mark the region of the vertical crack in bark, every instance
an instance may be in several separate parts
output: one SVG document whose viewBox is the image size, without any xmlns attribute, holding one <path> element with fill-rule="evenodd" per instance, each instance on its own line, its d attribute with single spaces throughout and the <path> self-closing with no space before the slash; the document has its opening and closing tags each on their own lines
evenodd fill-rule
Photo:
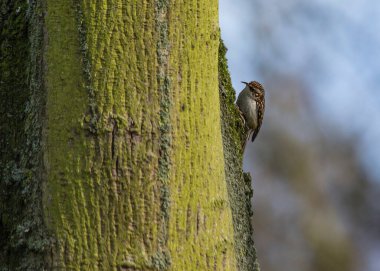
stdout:
<svg viewBox="0 0 380 271">
<path fill-rule="evenodd" d="M 89 111 L 85 117 L 84 122 L 88 131 L 93 134 L 97 134 L 98 124 L 98 118 L 96 100 L 95 93 L 92 82 L 91 70 L 91 62 L 89 58 L 89 53 L 87 41 L 87 30 L 84 17 L 81 1 L 77 1 L 75 5 L 76 13 L 76 19 L 78 27 L 79 40 L 80 46 L 81 56 L 82 54 L 83 75 L 85 82 L 85 87 L 88 93 L 89 101 Z"/>
<path fill-rule="evenodd" d="M 170 194 L 169 187 L 170 167 L 171 161 L 170 154 L 172 138 L 171 116 L 171 112 L 172 99 L 170 93 L 170 79 L 168 74 L 169 52 L 169 31 L 168 22 L 169 0 L 156 0 L 156 33 L 158 33 L 157 48 L 157 55 L 158 63 L 157 78 L 159 90 L 160 102 L 160 120 L 159 129 L 160 133 L 158 171 L 158 179 L 161 186 L 160 190 L 161 214 L 160 240 L 159 241 L 160 248 L 156 255 L 152 260 L 154 267 L 160 270 L 167 270 L 171 263 L 169 251 L 167 247 L 169 220 Z"/>
<path fill-rule="evenodd" d="M 113 162 L 115 159 L 116 144 L 117 130 L 117 124 L 114 119 L 113 121 L 112 119 L 112 127 L 111 144 L 111 157 Z"/>
<path fill-rule="evenodd" d="M 199 202 L 197 206 L 196 221 L 196 235 L 200 234 L 199 233 L 200 227 L 200 213 L 201 209 L 199 204 Z"/>
</svg>

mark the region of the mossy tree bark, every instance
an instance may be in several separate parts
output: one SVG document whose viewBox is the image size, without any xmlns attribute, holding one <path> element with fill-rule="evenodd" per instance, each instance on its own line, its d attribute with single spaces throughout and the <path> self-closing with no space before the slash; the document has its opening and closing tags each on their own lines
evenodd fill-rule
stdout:
<svg viewBox="0 0 380 271">
<path fill-rule="evenodd" d="M 242 161 L 243 151 L 242 146 L 247 138 L 248 128 L 243 124 L 238 110 L 235 104 L 235 93 L 228 70 L 226 55 L 227 50 L 222 40 L 219 45 L 219 87 L 221 106 L 223 145 L 225 164 L 225 173 L 229 197 L 229 201 L 233 217 L 235 249 L 239 270 L 245 270 L 260 271 L 253 240 L 253 230 L 251 222 L 253 211 L 251 204 L 253 193 L 251 177 L 249 173 L 243 173 L 242 169 L 243 165 Z"/>
<path fill-rule="evenodd" d="M 0 232 L 1 236 L 0 269 L 7 270 L 235 270 L 251 270 L 255 259 L 254 250 L 244 238 L 251 234 L 251 228 L 244 226 L 245 237 L 237 223 L 250 221 L 246 197 L 238 204 L 232 177 L 226 175 L 225 161 L 227 141 L 222 139 L 220 115 L 218 64 L 219 46 L 218 13 L 217 1 L 196 0 L 116 1 L 21 1 L 0 0 L 1 49 L 0 62 L 0 128 L 1 157 L 0 210 Z M 230 154 L 230 158 L 241 159 L 241 154 Z M 232 214 L 231 209 L 241 215 Z"/>
</svg>

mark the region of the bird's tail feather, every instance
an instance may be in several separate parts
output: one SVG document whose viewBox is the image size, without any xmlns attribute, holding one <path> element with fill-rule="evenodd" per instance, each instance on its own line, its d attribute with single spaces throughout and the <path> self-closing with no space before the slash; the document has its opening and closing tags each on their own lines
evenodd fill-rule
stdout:
<svg viewBox="0 0 380 271">
<path fill-rule="evenodd" d="M 259 130 L 260 129 L 256 129 L 252 134 L 251 142 L 252 141 L 253 142 L 258 134 Z"/>
</svg>

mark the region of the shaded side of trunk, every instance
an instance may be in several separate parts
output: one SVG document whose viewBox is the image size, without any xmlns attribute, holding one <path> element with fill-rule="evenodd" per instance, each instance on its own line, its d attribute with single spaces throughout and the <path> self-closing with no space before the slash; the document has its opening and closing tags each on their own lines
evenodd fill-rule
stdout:
<svg viewBox="0 0 380 271">
<path fill-rule="evenodd" d="M 233 217 L 235 246 L 239 270 L 244 271 L 260 271 L 253 239 L 253 229 L 251 221 L 252 211 L 251 201 L 253 193 L 251 181 L 251 177 L 249 173 L 243 173 L 242 169 L 243 165 L 242 161 L 243 151 L 242 146 L 247 137 L 247 132 L 239 115 L 238 110 L 235 105 L 235 92 L 232 86 L 231 79 L 228 70 L 227 60 L 225 56 L 227 49 L 221 40 L 219 48 L 219 85 L 221 104 L 221 111 L 223 143 L 224 150 L 225 168 L 228 191 L 229 198 Z"/>
<path fill-rule="evenodd" d="M 42 127 L 44 112 L 45 94 L 43 90 L 43 67 L 42 63 L 43 37 L 43 15 L 42 6 L 32 1 L 16 0 L 18 1 L 0 0 L 0 7 L 0 237 L 0 270 L 41 270 L 47 267 L 47 257 L 51 245 L 48 232 L 43 222 L 43 213 L 41 200 L 42 194 L 43 165 L 42 158 Z"/>
</svg>

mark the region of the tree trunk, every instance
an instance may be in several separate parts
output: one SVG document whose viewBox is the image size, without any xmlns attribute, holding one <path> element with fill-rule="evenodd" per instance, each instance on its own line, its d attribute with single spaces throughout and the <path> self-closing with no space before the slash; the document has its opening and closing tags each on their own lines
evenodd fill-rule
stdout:
<svg viewBox="0 0 380 271">
<path fill-rule="evenodd" d="M 252 270 L 256 258 L 252 244 L 249 216 L 249 190 L 235 186 L 243 183 L 240 151 L 227 150 L 230 131 L 224 127 L 222 140 L 218 86 L 219 82 L 218 73 L 219 38 L 217 1 L 196 0 L 110 1 L 0 0 L 0 53 L 0 152 L 0 237 L 0 270 L 238 270 Z M 229 162 L 234 161 L 234 174 L 230 174 Z"/>
<path fill-rule="evenodd" d="M 225 164 L 225 173 L 229 197 L 229 201 L 232 212 L 234 231 L 234 243 L 238 265 L 238 270 L 256 271 L 260 271 L 253 240 L 253 230 L 251 222 L 252 212 L 251 200 L 253 193 L 251 178 L 250 174 L 242 172 L 243 163 L 242 162 L 243 151 L 242 147 L 247 137 L 248 130 L 242 122 L 239 112 L 235 104 L 235 93 L 228 70 L 227 60 L 225 56 L 227 49 L 221 40 L 219 47 L 219 87 L 221 106 L 223 145 Z"/>
</svg>

